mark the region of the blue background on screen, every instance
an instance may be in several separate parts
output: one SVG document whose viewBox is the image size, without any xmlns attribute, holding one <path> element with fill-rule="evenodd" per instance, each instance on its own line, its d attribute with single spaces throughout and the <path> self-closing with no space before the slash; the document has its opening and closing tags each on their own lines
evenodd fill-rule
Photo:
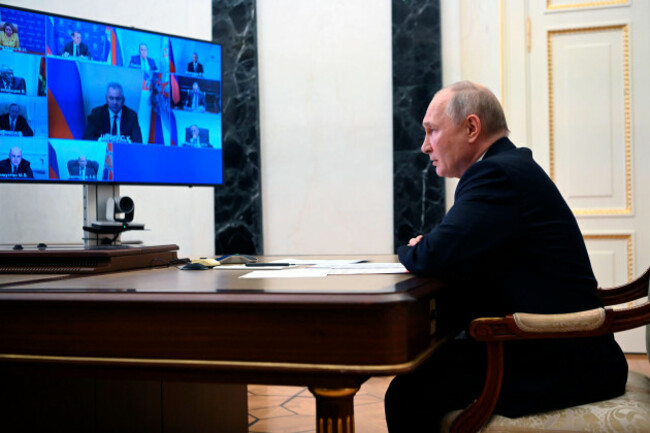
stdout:
<svg viewBox="0 0 650 433">
<path fill-rule="evenodd" d="M 209 184 L 222 183 L 222 153 L 220 149 L 199 149 L 153 145 L 119 144 L 115 143 L 113 150 L 113 164 L 115 181 L 120 182 L 133 183 L 146 182 L 153 178 L 164 178 L 164 183 L 181 184 L 191 183 L 196 184 Z"/>
</svg>

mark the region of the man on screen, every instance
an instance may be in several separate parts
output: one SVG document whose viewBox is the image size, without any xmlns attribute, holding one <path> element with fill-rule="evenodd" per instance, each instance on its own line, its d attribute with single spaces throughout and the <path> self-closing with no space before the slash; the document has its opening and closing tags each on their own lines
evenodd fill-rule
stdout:
<svg viewBox="0 0 650 433">
<path fill-rule="evenodd" d="M 106 100 L 106 104 L 92 109 L 91 113 L 88 117 L 88 122 L 82 139 L 93 140 L 97 140 L 105 136 L 109 139 L 103 141 L 125 141 L 135 143 L 142 143 L 142 136 L 138 121 L 138 116 L 136 112 L 124 105 L 125 101 L 123 89 L 119 83 L 112 82 L 107 85 Z"/>
<path fill-rule="evenodd" d="M 194 111 L 205 111 L 205 95 L 200 89 L 198 82 L 195 81 L 192 86 L 192 91 L 188 92 L 188 95 L 185 104 L 186 109 Z"/>
<path fill-rule="evenodd" d="M 18 135 L 26 136 L 34 136 L 33 131 L 30 127 L 26 119 L 20 114 L 20 106 L 13 102 L 9 107 L 9 112 L 0 116 L 0 130 L 14 132 Z"/>
<path fill-rule="evenodd" d="M 29 161 L 22 158 L 22 150 L 18 147 L 12 147 L 9 152 L 9 158 L 0 161 L 0 176 L 7 178 L 7 177 L 14 178 L 34 178 L 33 173 L 31 169 Z"/>
<path fill-rule="evenodd" d="M 76 30 L 71 32 L 71 41 L 65 44 L 64 49 L 61 55 L 64 57 L 76 57 L 87 58 L 91 58 L 87 45 L 82 42 L 82 37 L 80 32 Z"/>
<path fill-rule="evenodd" d="M 90 165 L 88 165 L 88 161 L 86 155 L 79 155 L 78 159 L 76 164 L 71 164 L 69 169 L 69 173 L 72 178 L 84 180 L 87 179 L 96 179 L 97 174 L 94 167 Z"/>
<path fill-rule="evenodd" d="M 6 65 L 2 65 L 0 68 L 0 92 L 3 93 L 22 94 L 26 94 L 26 86 L 24 78 L 19 77 L 15 77 L 12 68 Z"/>
<path fill-rule="evenodd" d="M 188 63 L 187 70 L 188 73 L 199 74 L 203 75 L 204 69 L 203 71 L 203 66 L 202 64 L 198 62 L 198 54 L 193 52 L 192 57 L 192 62 Z"/>
<path fill-rule="evenodd" d="M 200 129 L 196 124 L 190 125 L 190 138 L 182 145 L 186 147 L 205 148 L 212 148 L 208 141 L 207 136 L 201 140 Z"/>
<path fill-rule="evenodd" d="M 153 72 L 157 70 L 157 67 L 154 60 L 148 57 L 148 48 L 146 44 L 142 43 L 139 46 L 139 55 L 132 56 L 130 60 L 129 67 L 134 68 L 141 69 L 146 72 Z"/>
</svg>

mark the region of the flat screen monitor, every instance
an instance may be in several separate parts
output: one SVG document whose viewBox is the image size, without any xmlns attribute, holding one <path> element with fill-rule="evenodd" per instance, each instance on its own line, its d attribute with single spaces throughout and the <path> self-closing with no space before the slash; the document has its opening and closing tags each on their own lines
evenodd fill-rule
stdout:
<svg viewBox="0 0 650 433">
<path fill-rule="evenodd" d="M 219 185 L 223 179 L 222 146 L 222 75 L 221 48 L 218 44 L 19 8 L 0 6 L 0 182 L 36 182 L 59 183 L 181 185 Z"/>
</svg>

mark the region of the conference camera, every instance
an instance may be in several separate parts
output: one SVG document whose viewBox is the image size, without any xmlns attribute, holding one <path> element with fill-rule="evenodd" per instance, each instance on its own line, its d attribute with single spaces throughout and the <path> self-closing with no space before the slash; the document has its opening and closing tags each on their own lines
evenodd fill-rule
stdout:
<svg viewBox="0 0 650 433">
<path fill-rule="evenodd" d="M 129 197 L 123 196 L 121 197 L 112 197 L 107 200 L 106 213 L 106 220 L 111 221 L 117 221 L 125 223 L 133 222 L 134 212 L 134 201 Z"/>
</svg>

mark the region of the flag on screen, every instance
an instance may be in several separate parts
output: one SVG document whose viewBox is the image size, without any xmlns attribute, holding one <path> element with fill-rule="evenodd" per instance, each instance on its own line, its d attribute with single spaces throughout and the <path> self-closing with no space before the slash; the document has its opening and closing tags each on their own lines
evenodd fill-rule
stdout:
<svg viewBox="0 0 650 433">
<path fill-rule="evenodd" d="M 56 138 L 82 139 L 85 127 L 85 121 L 80 74 L 76 62 L 56 59 L 48 59 L 47 66 L 49 76 L 64 77 L 66 79 L 48 80 L 48 110 L 49 116 L 48 120 L 49 136 Z"/>
<path fill-rule="evenodd" d="M 54 18 L 50 16 L 47 21 L 46 36 L 46 51 L 48 55 L 58 55 L 58 51 L 56 46 L 56 42 L 54 24 Z"/>
<path fill-rule="evenodd" d="M 37 96 L 46 96 L 47 85 L 46 74 L 46 57 L 41 57 L 39 68 L 39 72 L 37 88 Z"/>
<path fill-rule="evenodd" d="M 121 46 L 118 37 L 114 28 L 107 26 L 105 30 L 104 60 L 109 64 L 117 66 L 123 66 L 123 62 Z"/>
<path fill-rule="evenodd" d="M 48 141 L 48 155 L 49 177 L 51 179 L 59 179 L 58 161 L 56 152 L 52 145 Z"/>
<path fill-rule="evenodd" d="M 169 68 L 169 72 L 171 73 L 175 73 L 176 71 L 174 58 L 172 45 L 170 40 L 168 43 L 168 48 Z"/>
<path fill-rule="evenodd" d="M 113 167 L 113 144 L 109 142 L 106 145 L 106 150 L 102 180 L 112 181 L 114 180 Z"/>
<path fill-rule="evenodd" d="M 173 102 L 177 105 L 181 102 L 181 95 L 180 88 L 176 75 L 172 75 L 170 80 L 171 82 L 171 93 Z"/>
<path fill-rule="evenodd" d="M 147 120 L 150 119 L 152 111 L 151 100 L 151 90 L 152 76 L 143 71 L 143 78 L 142 78 L 140 95 L 138 107 L 138 118 L 143 138 L 147 137 L 150 133 L 149 125 Z M 158 75 L 154 73 L 153 76 Z"/>
<path fill-rule="evenodd" d="M 173 111 L 170 111 L 170 142 L 172 146 L 174 146 L 179 145 L 177 137 L 178 136 L 177 131 L 177 126 L 175 116 Z"/>
</svg>

